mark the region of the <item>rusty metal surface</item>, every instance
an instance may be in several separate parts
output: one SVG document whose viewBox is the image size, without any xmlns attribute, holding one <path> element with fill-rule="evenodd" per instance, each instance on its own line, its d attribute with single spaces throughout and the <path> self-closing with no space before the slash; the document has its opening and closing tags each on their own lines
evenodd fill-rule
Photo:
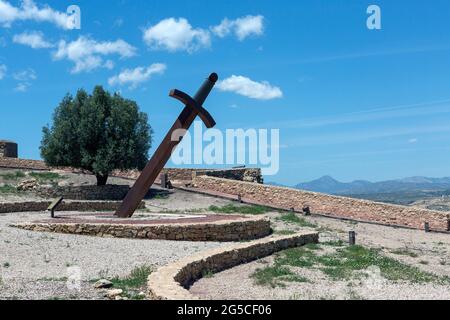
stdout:
<svg viewBox="0 0 450 320">
<path fill-rule="evenodd" d="M 117 216 L 123 218 L 131 217 L 167 162 L 170 158 L 172 153 L 176 146 L 180 143 L 181 139 L 176 140 L 172 140 L 173 133 L 177 132 L 180 139 L 184 133 L 182 130 L 187 130 L 198 115 L 208 128 L 214 127 L 215 122 L 211 115 L 204 109 L 203 104 L 219 78 L 216 73 L 212 73 L 205 81 L 193 98 L 178 90 L 172 90 L 169 95 L 184 103 L 185 107 L 171 128 L 131 189 L 123 201 L 120 207 L 116 212 Z"/>
</svg>

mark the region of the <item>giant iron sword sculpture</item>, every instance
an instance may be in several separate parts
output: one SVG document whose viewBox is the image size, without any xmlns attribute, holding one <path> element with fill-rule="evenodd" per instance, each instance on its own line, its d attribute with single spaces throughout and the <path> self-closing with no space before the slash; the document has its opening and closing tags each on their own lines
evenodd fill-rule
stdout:
<svg viewBox="0 0 450 320">
<path fill-rule="evenodd" d="M 174 89 L 168 95 L 180 101 L 185 105 L 185 107 L 160 145 L 123 201 L 120 207 L 116 212 L 116 216 L 123 218 L 128 218 L 132 216 L 142 200 L 171 156 L 172 152 L 180 142 L 183 135 L 193 122 L 198 115 L 201 118 L 207 128 L 212 128 L 216 124 L 213 118 L 202 106 L 218 79 L 217 73 L 212 73 L 206 80 L 193 98 L 181 91 Z M 178 140 L 173 139 L 174 133 L 177 133 Z M 185 131 L 177 131 L 181 129 Z"/>
</svg>

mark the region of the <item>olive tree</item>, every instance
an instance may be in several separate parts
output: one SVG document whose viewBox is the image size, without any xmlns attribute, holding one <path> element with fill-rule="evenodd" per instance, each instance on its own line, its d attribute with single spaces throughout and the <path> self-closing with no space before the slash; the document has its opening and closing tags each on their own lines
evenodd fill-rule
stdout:
<svg viewBox="0 0 450 320">
<path fill-rule="evenodd" d="M 53 125 L 43 127 L 43 136 L 40 149 L 42 158 L 50 166 L 67 166 L 87 170 L 96 175 L 98 185 L 105 185 L 109 175 L 114 169 L 143 169 L 148 159 L 148 152 L 151 146 L 152 129 L 148 123 L 147 115 L 140 111 L 136 102 L 126 99 L 116 93 L 112 95 L 98 85 L 90 96 L 85 90 L 79 90 L 74 98 L 67 94 L 53 113 Z"/>
</svg>

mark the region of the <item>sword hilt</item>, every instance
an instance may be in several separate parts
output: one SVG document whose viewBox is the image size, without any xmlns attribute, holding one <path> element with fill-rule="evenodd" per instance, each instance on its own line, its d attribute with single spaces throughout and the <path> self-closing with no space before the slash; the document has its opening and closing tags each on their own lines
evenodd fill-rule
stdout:
<svg viewBox="0 0 450 320">
<path fill-rule="evenodd" d="M 198 105 L 202 106 L 208 96 L 209 95 L 218 79 L 218 75 L 215 73 L 211 73 L 211 74 L 204 82 L 194 97 L 194 99 L 197 103 Z"/>
<path fill-rule="evenodd" d="M 216 73 L 212 73 L 205 81 L 196 94 L 193 98 L 187 94 L 182 91 L 175 89 L 170 91 L 169 96 L 174 98 L 180 101 L 197 113 L 204 123 L 207 128 L 211 128 L 215 126 L 216 122 L 215 121 L 207 110 L 202 106 L 218 79 L 218 75 Z"/>
</svg>

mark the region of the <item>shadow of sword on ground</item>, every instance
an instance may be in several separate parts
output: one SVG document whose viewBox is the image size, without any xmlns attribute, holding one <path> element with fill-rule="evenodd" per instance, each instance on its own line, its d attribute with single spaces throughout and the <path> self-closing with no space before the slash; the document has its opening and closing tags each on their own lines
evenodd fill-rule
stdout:
<svg viewBox="0 0 450 320">
<path fill-rule="evenodd" d="M 213 128 L 216 123 L 207 110 L 203 108 L 203 104 L 213 88 L 218 79 L 217 73 L 212 73 L 205 81 L 193 98 L 181 91 L 176 89 L 170 91 L 169 96 L 181 101 L 186 106 L 183 110 L 148 163 L 126 196 L 118 210 L 116 211 L 115 215 L 121 218 L 128 218 L 132 217 L 135 211 L 155 181 L 158 175 L 164 167 L 170 158 L 173 151 L 181 141 L 183 135 L 178 134 L 179 139 L 174 141 L 172 137 L 175 132 L 184 132 L 179 129 L 188 130 L 197 116 L 201 118 L 207 128 Z"/>
</svg>

